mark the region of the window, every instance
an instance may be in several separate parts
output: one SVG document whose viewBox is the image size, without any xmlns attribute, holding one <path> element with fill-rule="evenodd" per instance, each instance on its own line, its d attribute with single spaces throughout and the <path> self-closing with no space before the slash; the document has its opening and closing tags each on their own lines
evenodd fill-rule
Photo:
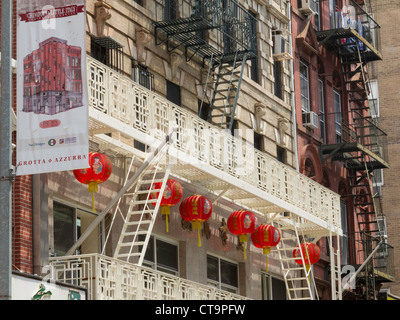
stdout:
<svg viewBox="0 0 400 320">
<path fill-rule="evenodd" d="M 87 211 L 63 204 L 59 202 L 53 202 L 53 219 L 54 251 L 55 256 L 63 256 L 67 252 L 96 217 L 97 215 Z M 99 228 L 95 229 L 87 239 L 83 243 L 77 251 L 78 254 L 89 253 L 98 253 L 101 246 L 102 224 L 100 224 Z"/>
<path fill-rule="evenodd" d="M 177 1 L 175 0 L 165 0 L 164 3 L 165 4 L 164 11 L 164 21 L 173 20 L 177 18 Z"/>
<path fill-rule="evenodd" d="M 179 106 L 180 106 L 181 102 L 181 96 L 180 87 L 170 81 L 166 80 L 167 82 L 167 94 L 166 98 L 173 103 Z"/>
<path fill-rule="evenodd" d="M 274 60 L 273 70 L 274 74 L 274 95 L 281 99 L 282 99 L 283 96 L 282 91 L 282 61 L 278 60 Z"/>
<path fill-rule="evenodd" d="M 208 116 L 210 109 L 210 105 L 207 103 L 203 101 L 203 104 L 201 104 L 201 100 L 198 100 L 198 114 L 200 118 L 206 121 L 208 121 Z"/>
<path fill-rule="evenodd" d="M 342 141 L 342 114 L 341 101 L 341 97 L 340 92 L 336 91 L 338 90 L 333 90 L 334 98 L 334 103 L 335 123 L 336 142 L 339 143 Z"/>
<path fill-rule="evenodd" d="M 371 115 L 373 118 L 377 118 L 380 116 L 379 103 L 379 99 L 378 84 L 377 80 L 370 80 L 369 85 L 370 83 L 370 92 L 368 98 L 369 105 L 370 109 Z"/>
<path fill-rule="evenodd" d="M 382 195 L 382 186 L 384 185 L 383 176 L 383 169 L 377 169 L 372 172 L 374 173 L 373 180 L 373 187 L 374 197 L 381 197 Z"/>
<path fill-rule="evenodd" d="M 274 59 L 273 71 L 274 77 L 274 95 L 282 99 L 282 61 L 279 59 Z M 272 37 L 273 45 L 272 50 L 273 54 L 276 53 L 280 53 L 284 50 L 285 46 L 285 42 L 282 43 L 282 31 L 273 28 L 272 31 Z"/>
<path fill-rule="evenodd" d="M 261 279 L 262 283 L 261 282 L 262 294 L 262 300 L 285 300 L 287 299 L 286 288 L 285 282 L 283 280 L 273 277 L 268 274 L 262 271 L 261 275 Z"/>
<path fill-rule="evenodd" d="M 223 38 L 224 52 L 225 54 L 233 52 L 235 43 L 233 36 L 234 36 L 234 31 L 235 27 L 234 23 L 237 21 L 238 13 L 238 5 L 235 1 L 227 0 L 222 0 L 223 11 L 224 13 Z"/>
<path fill-rule="evenodd" d="M 123 70 L 123 49 L 122 51 L 123 46 L 110 37 L 97 37 L 91 36 L 91 56 L 102 63 L 110 67 L 119 72 Z"/>
<path fill-rule="evenodd" d="M 143 6 L 144 5 L 143 0 L 134 0 L 132 1 L 140 5 L 141 6 Z"/>
<path fill-rule="evenodd" d="M 318 30 L 319 32 L 321 28 L 320 17 L 320 2 L 318 1 L 316 1 L 315 4 L 314 23 L 315 22 L 317 32 Z"/>
<path fill-rule="evenodd" d="M 250 76 L 252 80 L 258 83 L 259 83 L 259 76 L 258 71 L 259 73 L 258 66 L 258 58 L 255 58 L 250 60 Z M 257 22 L 256 18 L 256 14 L 252 12 L 248 12 L 250 16 L 254 17 L 254 19 L 251 19 L 250 24 L 250 34 L 255 35 L 257 34 L 256 22 Z M 254 52 L 257 54 L 258 49 L 257 45 L 257 41 L 254 41 L 253 48 Z"/>
<path fill-rule="evenodd" d="M 346 266 L 349 262 L 349 258 L 348 241 L 349 241 L 348 237 L 348 233 L 347 212 L 347 202 L 343 201 L 340 202 L 341 220 L 342 228 L 343 232 L 343 236 L 341 238 L 341 251 L 342 255 L 341 258 L 341 264 Z"/>
<path fill-rule="evenodd" d="M 238 264 L 210 255 L 207 255 L 207 274 L 208 284 L 212 285 L 220 289 L 234 293 L 238 293 Z"/>
<path fill-rule="evenodd" d="M 287 162 L 286 161 L 286 155 L 285 148 L 278 146 L 277 147 L 277 160 L 283 163 Z"/>
<path fill-rule="evenodd" d="M 154 77 L 154 75 L 150 73 L 147 69 L 147 67 L 140 65 L 137 61 L 133 60 L 132 61 L 132 80 L 138 83 L 148 89 L 151 90 L 153 89 Z"/>
<path fill-rule="evenodd" d="M 254 148 L 258 150 L 263 151 L 263 135 L 260 134 L 254 131 L 254 143 L 253 141 L 254 145 Z"/>
<path fill-rule="evenodd" d="M 300 76 L 301 96 L 301 100 L 302 112 L 310 112 L 310 106 L 309 85 L 309 72 L 308 65 L 300 60 Z"/>
<path fill-rule="evenodd" d="M 169 274 L 178 275 L 179 268 L 178 267 L 178 245 L 171 241 L 165 241 L 153 236 L 151 236 L 148 244 L 143 263 L 143 265 Z M 145 237 L 144 235 L 140 235 L 139 238 L 140 241 L 144 241 Z"/>
<path fill-rule="evenodd" d="M 318 89 L 319 97 L 319 108 L 320 115 L 319 120 L 320 118 L 320 123 L 321 137 L 323 141 L 323 143 L 326 143 L 326 134 L 325 119 L 325 115 L 324 96 L 324 84 L 322 79 L 320 78 L 318 79 L 319 85 Z"/>
</svg>

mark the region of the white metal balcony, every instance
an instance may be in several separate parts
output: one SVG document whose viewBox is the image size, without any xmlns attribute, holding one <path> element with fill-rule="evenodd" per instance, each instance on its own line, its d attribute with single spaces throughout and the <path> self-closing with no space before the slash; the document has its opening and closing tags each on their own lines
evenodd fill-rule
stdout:
<svg viewBox="0 0 400 320">
<path fill-rule="evenodd" d="M 51 258 L 52 271 L 54 280 L 84 287 L 88 289 L 87 295 L 89 300 L 247 300 L 248 298 L 221 290 L 214 287 L 201 284 L 175 276 L 153 270 L 153 269 L 142 267 L 98 254 L 87 254 L 89 255 L 69 256 Z"/>
<path fill-rule="evenodd" d="M 178 126 L 178 131 L 173 143 L 169 150 L 169 156 L 174 160 L 172 174 L 217 195 L 222 196 L 230 201 L 269 219 L 282 218 L 278 213 L 290 212 L 299 217 L 302 223 L 296 226 L 306 235 L 315 239 L 332 234 L 341 235 L 340 204 L 340 196 L 272 157 L 253 148 L 254 147 L 201 119 L 197 115 L 170 102 L 163 97 L 145 88 L 137 83 L 88 56 L 87 60 L 89 100 L 89 127 L 90 139 L 99 144 L 101 150 L 110 149 L 117 153 L 135 155 L 145 160 L 146 155 L 124 142 L 135 139 L 153 148 L 157 147 L 174 126 Z M 104 133 L 116 133 L 121 139 L 112 138 Z"/>
<path fill-rule="evenodd" d="M 341 235 L 340 204 L 340 196 L 272 157 L 255 149 L 250 145 L 203 120 L 193 113 L 173 104 L 163 97 L 145 88 L 137 83 L 88 56 L 87 63 L 89 99 L 89 131 L 91 140 L 98 143 L 102 150 L 112 149 L 115 153 L 134 154 L 144 159 L 146 155 L 119 139 L 110 138 L 106 133 L 117 133 L 125 139 L 135 139 L 155 149 L 175 125 L 179 128 L 173 144 L 169 150 L 170 157 L 174 159 L 173 174 L 227 199 L 243 207 L 270 218 L 278 212 L 291 212 L 302 219 L 302 231 L 310 237 L 317 238 L 328 235 L 332 232 Z"/>
</svg>

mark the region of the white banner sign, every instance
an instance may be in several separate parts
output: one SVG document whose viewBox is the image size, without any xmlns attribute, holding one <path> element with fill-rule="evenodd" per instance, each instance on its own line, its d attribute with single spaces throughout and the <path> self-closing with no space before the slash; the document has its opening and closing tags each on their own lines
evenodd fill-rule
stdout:
<svg viewBox="0 0 400 320">
<path fill-rule="evenodd" d="M 16 175 L 22 175 L 78 169 L 89 167 L 88 158 L 89 149 L 88 142 L 88 108 L 86 72 L 86 58 L 85 41 L 86 35 L 85 0 L 62 0 L 58 1 L 40 0 L 35 1 L 27 0 L 19 0 L 17 8 L 18 12 L 17 39 L 17 142 Z"/>
</svg>

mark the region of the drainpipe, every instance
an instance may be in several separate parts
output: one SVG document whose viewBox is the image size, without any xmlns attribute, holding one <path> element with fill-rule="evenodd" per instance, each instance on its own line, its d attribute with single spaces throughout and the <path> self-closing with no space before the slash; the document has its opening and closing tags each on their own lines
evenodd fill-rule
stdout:
<svg viewBox="0 0 400 320">
<path fill-rule="evenodd" d="M 297 136 L 296 113 L 295 95 L 294 80 L 294 65 L 293 61 L 294 59 L 292 35 L 291 7 L 290 0 L 287 3 L 287 9 L 289 21 L 289 47 L 291 52 L 290 53 L 293 58 L 293 59 L 290 60 L 290 73 L 291 80 L 290 78 L 290 83 L 292 110 L 292 114 L 294 145 L 295 161 L 296 171 L 299 172 L 299 165 L 297 141 Z"/>
<path fill-rule="evenodd" d="M 1 62 L 1 102 L 0 155 L 1 153 L 0 162 L 0 233 L 0 300 L 11 300 L 12 294 L 12 275 L 11 262 L 12 258 L 11 225 L 11 194 L 12 186 L 11 157 L 12 153 L 11 128 L 12 94 L 12 20 L 12 1 L 8 0 L 1 0 L 1 6 L 2 10 L 1 17 L 1 47 L 2 51 Z"/>
</svg>

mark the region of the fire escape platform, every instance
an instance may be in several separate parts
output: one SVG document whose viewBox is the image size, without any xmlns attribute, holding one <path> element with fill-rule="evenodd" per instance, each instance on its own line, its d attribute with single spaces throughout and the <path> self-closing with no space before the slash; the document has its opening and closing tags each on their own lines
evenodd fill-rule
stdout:
<svg viewBox="0 0 400 320">
<path fill-rule="evenodd" d="M 303 222 L 296 227 L 309 237 L 315 239 L 332 234 L 342 235 L 340 212 L 340 196 L 272 157 L 255 149 L 252 145 L 245 143 L 219 128 L 201 119 L 193 113 L 173 104 L 161 96 L 141 86 L 127 77 L 119 74 L 88 56 L 89 110 L 89 124 L 90 140 L 95 143 L 102 152 L 112 152 L 134 157 L 143 162 L 149 154 L 132 147 L 134 139 L 148 146 L 153 151 L 177 125 L 176 136 L 168 151 L 167 158 L 172 162 L 171 175 L 194 185 L 205 192 L 215 195 L 213 201 L 223 198 L 234 204 L 253 211 L 260 216 L 266 217 L 269 221 L 278 220 L 285 222 L 285 212 L 289 212 L 300 218 Z M 290 219 L 286 222 L 290 228 Z"/>
<path fill-rule="evenodd" d="M 200 18 L 191 17 L 165 21 L 154 22 L 155 30 L 155 37 L 158 45 L 166 41 L 168 50 L 170 51 L 183 46 L 187 62 L 196 54 L 204 60 L 208 60 L 213 56 L 213 63 L 217 64 L 223 60 L 223 62 L 234 61 L 235 52 L 226 53 L 195 34 L 198 31 L 202 31 L 217 28 L 207 20 Z M 247 59 L 252 59 L 256 58 L 256 54 L 252 51 L 244 47 L 239 51 L 240 55 L 238 60 L 242 60 L 245 52 L 247 55 Z"/>
<path fill-rule="evenodd" d="M 382 60 L 383 58 L 382 54 L 368 41 L 362 36 L 354 29 L 350 28 L 339 28 L 335 29 L 320 31 L 316 32 L 317 39 L 319 42 L 320 46 L 325 45 L 334 49 L 338 46 L 337 40 L 344 39 L 349 39 L 353 38 L 363 43 L 366 47 L 362 54 L 364 62 L 376 61 L 377 60 Z M 358 58 L 356 50 L 350 50 L 350 46 L 349 49 L 345 55 L 348 62 L 352 61 L 357 62 Z M 357 45 L 357 41 L 354 41 L 353 46 Z"/>
<path fill-rule="evenodd" d="M 370 150 L 361 144 L 356 142 L 349 142 L 347 143 L 336 144 L 322 145 L 320 147 L 321 159 L 325 159 L 322 161 L 326 161 L 327 158 L 332 157 L 333 160 L 346 161 L 347 168 L 359 170 L 365 170 L 365 164 L 353 158 L 361 158 L 361 154 L 368 156 L 372 165 L 373 169 L 384 169 L 390 167 L 388 162 L 378 155 L 374 153 Z M 355 157 L 352 153 L 357 153 L 360 155 Z"/>
</svg>

